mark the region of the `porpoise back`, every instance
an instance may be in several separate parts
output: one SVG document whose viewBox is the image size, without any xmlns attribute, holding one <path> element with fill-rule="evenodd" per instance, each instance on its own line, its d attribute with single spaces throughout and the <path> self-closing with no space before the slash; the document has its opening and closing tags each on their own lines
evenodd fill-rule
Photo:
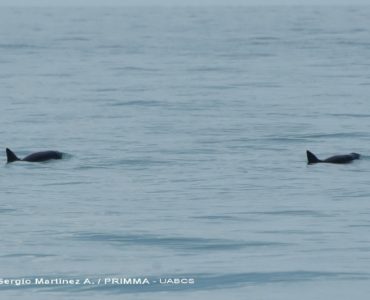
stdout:
<svg viewBox="0 0 370 300">
<path fill-rule="evenodd" d="M 307 156 L 308 164 L 321 163 L 327 163 L 340 164 L 344 164 L 352 162 L 352 161 L 360 158 L 360 154 L 356 153 L 352 153 L 343 155 L 337 155 L 327 158 L 323 160 L 318 159 L 313 153 L 307 150 L 307 152 L 306 150 Z"/>
<path fill-rule="evenodd" d="M 7 163 L 10 163 L 16 161 L 38 162 L 42 162 L 54 159 L 62 159 L 63 157 L 63 153 L 58 151 L 51 151 L 53 150 L 38 152 L 29 155 L 22 159 L 19 159 L 14 152 L 7 148 L 6 149 L 7 159 Z"/>
<path fill-rule="evenodd" d="M 323 162 L 330 163 L 342 164 L 349 163 L 356 159 L 359 159 L 360 157 L 360 155 L 356 153 L 349 153 L 351 154 L 343 155 L 338 155 L 330 157 L 324 160 L 323 161 Z"/>
<path fill-rule="evenodd" d="M 23 161 L 32 162 L 41 162 L 53 159 L 61 159 L 62 157 L 62 153 L 57 151 L 50 151 L 52 150 L 48 151 L 37 152 L 29 155 L 24 158 Z"/>
</svg>

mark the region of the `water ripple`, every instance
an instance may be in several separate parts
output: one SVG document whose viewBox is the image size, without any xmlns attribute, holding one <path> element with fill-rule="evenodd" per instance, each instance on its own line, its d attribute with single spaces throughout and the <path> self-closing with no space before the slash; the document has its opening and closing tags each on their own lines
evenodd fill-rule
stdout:
<svg viewBox="0 0 370 300">
<path fill-rule="evenodd" d="M 108 242 L 115 245 L 126 246 L 154 246 L 168 248 L 175 250 L 194 250 L 198 251 L 205 250 L 237 250 L 242 248 L 257 247 L 280 246 L 284 246 L 288 244 L 269 241 L 239 241 L 224 239 L 198 238 L 196 237 L 171 237 L 155 235 L 131 235 L 119 234 L 97 233 L 82 233 L 74 236 L 74 238 L 81 241 L 104 242 L 104 243 Z"/>
</svg>

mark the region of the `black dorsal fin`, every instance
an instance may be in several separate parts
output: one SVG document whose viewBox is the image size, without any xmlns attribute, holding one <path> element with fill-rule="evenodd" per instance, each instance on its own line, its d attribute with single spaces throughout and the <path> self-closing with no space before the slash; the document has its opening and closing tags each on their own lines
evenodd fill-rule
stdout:
<svg viewBox="0 0 370 300">
<path fill-rule="evenodd" d="M 308 164 L 311 164 L 321 162 L 321 160 L 320 160 L 311 152 L 307 150 L 307 152 L 306 150 L 307 156 Z"/>
<path fill-rule="evenodd" d="M 6 148 L 7 159 L 7 163 L 11 163 L 12 162 L 21 160 L 10 150 L 11 149 Z"/>
</svg>

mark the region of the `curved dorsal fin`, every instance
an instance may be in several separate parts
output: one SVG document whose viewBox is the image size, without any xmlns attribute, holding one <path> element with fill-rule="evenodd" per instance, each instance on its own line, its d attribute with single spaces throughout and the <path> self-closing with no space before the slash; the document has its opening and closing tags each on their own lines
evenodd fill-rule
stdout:
<svg viewBox="0 0 370 300">
<path fill-rule="evenodd" d="M 308 164 L 311 164 L 321 162 L 321 160 L 320 160 L 311 152 L 307 150 L 306 152 L 307 154 Z"/>
<path fill-rule="evenodd" d="M 12 162 L 21 160 L 10 150 L 11 149 L 6 148 L 7 159 L 7 163 L 11 163 Z"/>
</svg>

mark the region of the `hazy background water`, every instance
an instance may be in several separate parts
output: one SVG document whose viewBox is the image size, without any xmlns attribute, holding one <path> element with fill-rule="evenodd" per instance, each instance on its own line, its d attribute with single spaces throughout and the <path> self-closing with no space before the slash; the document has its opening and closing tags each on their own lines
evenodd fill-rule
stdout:
<svg viewBox="0 0 370 300">
<path fill-rule="evenodd" d="M 29 286 L 0 286 L 0 293 L 6 296 L 33 299 L 122 299 L 123 295 L 136 299 L 319 299 L 362 299 L 370 293 L 370 176 L 370 105 L 370 7 L 357 7 L 130 8 L 0 8 L 0 75 L 1 107 L 0 130 L 4 164 L 0 173 L 0 268 L 1 278 L 21 278 L 150 277 L 188 277 L 196 279 L 194 286 L 170 287 L 161 285 L 139 286 Z M 70 154 L 66 160 L 40 164 L 16 163 L 6 166 L 5 147 L 9 147 L 22 157 L 36 150 L 56 149 Z M 306 165 L 305 149 L 309 149 L 323 158 L 336 153 L 360 152 L 364 158 L 350 165 Z"/>
</svg>

